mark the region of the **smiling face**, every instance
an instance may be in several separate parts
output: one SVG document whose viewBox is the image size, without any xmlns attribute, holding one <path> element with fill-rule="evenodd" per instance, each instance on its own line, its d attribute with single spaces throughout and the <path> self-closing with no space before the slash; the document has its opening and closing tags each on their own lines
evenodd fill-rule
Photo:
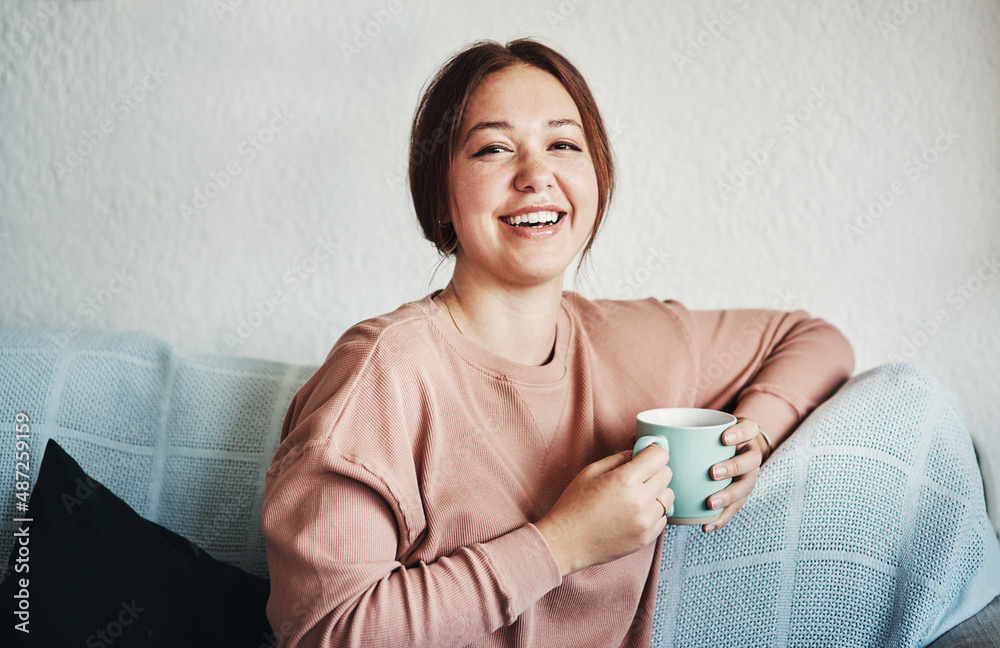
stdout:
<svg viewBox="0 0 1000 648">
<path fill-rule="evenodd" d="M 516 65 L 488 75 L 470 96 L 461 126 L 459 144 L 452 159 L 449 174 L 452 202 L 450 217 L 460 245 L 456 253 L 456 272 L 470 273 L 501 286 L 524 287 L 557 281 L 561 287 L 563 273 L 587 240 L 595 224 L 598 202 L 598 182 L 578 109 L 567 91 L 554 76 L 537 68 L 525 65 Z"/>
</svg>

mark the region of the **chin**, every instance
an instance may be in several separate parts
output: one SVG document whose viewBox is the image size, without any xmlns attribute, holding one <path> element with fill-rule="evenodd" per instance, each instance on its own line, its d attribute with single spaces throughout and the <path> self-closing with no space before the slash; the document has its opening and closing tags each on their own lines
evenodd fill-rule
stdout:
<svg viewBox="0 0 1000 648">
<path fill-rule="evenodd" d="M 561 287 L 567 266 L 559 267 L 538 268 L 533 271 L 522 272 L 512 279 L 512 283 L 520 287 L 534 287 L 548 284 L 552 282 L 558 282 Z"/>
</svg>

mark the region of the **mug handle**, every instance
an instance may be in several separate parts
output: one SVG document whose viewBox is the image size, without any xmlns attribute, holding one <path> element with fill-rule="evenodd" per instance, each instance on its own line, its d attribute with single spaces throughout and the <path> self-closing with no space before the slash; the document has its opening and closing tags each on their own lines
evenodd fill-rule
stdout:
<svg viewBox="0 0 1000 648">
<path fill-rule="evenodd" d="M 669 444 L 666 438 L 653 435 L 645 436 L 638 439 L 634 447 L 632 457 L 634 457 L 650 445 L 654 444 L 658 445 L 669 452 Z"/>
<path fill-rule="evenodd" d="M 636 443 L 633 450 L 633 458 L 643 450 L 649 446 L 654 444 L 658 445 L 669 452 L 669 443 L 664 437 L 650 435 L 639 438 Z M 673 516 L 675 508 L 673 504 L 666 513 L 667 517 Z"/>
</svg>

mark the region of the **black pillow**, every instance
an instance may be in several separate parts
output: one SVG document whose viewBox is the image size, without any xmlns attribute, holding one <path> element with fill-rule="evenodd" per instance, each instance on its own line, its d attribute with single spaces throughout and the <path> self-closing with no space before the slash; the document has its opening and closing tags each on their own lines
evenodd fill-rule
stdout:
<svg viewBox="0 0 1000 648">
<path fill-rule="evenodd" d="M 214 559 L 184 537 L 142 518 L 114 494 L 87 476 L 82 469 L 55 441 L 49 439 L 27 512 L 15 514 L 33 521 L 19 523 L 0 596 L 8 611 L 13 603 L 15 615 L 5 612 L 0 645 L 59 647 L 120 648 L 131 646 L 198 646 L 255 648 L 269 645 L 272 637 L 265 613 L 269 581 Z M 23 620 L 16 615 L 24 599 L 28 601 L 28 634 L 13 628 Z M 21 548 L 24 536 L 17 532 L 27 532 L 26 551 Z M 12 635 L 12 644 L 2 638 Z"/>
</svg>

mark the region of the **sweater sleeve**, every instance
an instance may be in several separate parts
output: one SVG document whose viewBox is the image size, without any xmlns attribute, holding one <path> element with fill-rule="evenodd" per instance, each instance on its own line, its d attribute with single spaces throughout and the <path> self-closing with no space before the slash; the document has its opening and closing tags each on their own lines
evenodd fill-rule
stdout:
<svg viewBox="0 0 1000 648">
<path fill-rule="evenodd" d="M 421 500 L 420 475 L 407 429 L 415 427 L 413 404 L 399 399 L 419 390 L 402 390 L 376 371 L 367 372 L 375 377 L 359 385 L 354 373 L 338 377 L 324 376 L 309 382 L 290 407 L 278 452 L 267 474 L 262 516 L 272 586 L 267 612 L 278 645 L 286 648 L 369 646 L 464 646 L 510 623 L 562 580 L 557 565 L 540 532 L 531 523 L 486 538 L 425 562 L 411 556 L 428 528 Z M 352 358 L 349 347 L 333 354 L 331 366 L 364 365 L 365 358 Z"/>
<path fill-rule="evenodd" d="M 804 311 L 791 312 L 758 310 L 686 311 L 680 304 L 668 302 L 682 320 L 688 318 L 698 369 L 696 406 L 732 411 L 736 416 L 754 419 L 776 444 L 791 431 L 819 404 L 831 396 L 853 373 L 854 355 L 850 344 L 837 328 L 821 319 L 811 317 Z"/>
<path fill-rule="evenodd" d="M 328 468 L 315 456 L 303 455 L 270 481 L 263 514 L 272 587 L 267 613 L 280 647 L 408 646 L 464 646 L 513 621 L 548 590 L 560 584 L 559 571 L 541 534 L 530 524 L 487 542 L 464 547 L 437 561 L 406 566 L 398 560 L 397 524 L 391 508 L 377 492 Z"/>
</svg>

